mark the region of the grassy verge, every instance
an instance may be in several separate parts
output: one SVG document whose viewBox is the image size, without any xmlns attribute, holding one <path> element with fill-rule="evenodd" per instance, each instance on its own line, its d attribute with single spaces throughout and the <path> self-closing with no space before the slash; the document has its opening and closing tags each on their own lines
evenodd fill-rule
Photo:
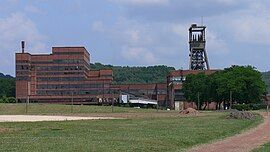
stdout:
<svg viewBox="0 0 270 152">
<path fill-rule="evenodd" d="M 270 152 L 270 142 L 266 144 L 257 149 L 256 149 L 252 152 Z"/>
<path fill-rule="evenodd" d="M 177 116 L 155 117 L 143 117 L 134 119 L 108 120 L 73 121 L 55 122 L 1 123 L 0 124 L 0 151 L 84 151 L 165 151 L 182 151 L 195 145 L 209 142 L 239 133 L 245 129 L 247 129 L 256 125 L 262 120 L 259 116 L 256 120 L 246 120 L 226 119 L 226 113 L 206 112 L 202 116 L 196 117 L 181 117 Z M 144 114 L 151 115 L 155 113 L 151 110 Z M 123 108 L 121 109 L 128 110 Z"/>
</svg>

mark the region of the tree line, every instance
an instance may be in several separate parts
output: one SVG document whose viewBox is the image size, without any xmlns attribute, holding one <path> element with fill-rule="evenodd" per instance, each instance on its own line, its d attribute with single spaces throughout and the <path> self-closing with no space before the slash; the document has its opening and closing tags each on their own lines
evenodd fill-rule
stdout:
<svg viewBox="0 0 270 152">
<path fill-rule="evenodd" d="M 0 77 L 0 103 L 12 103 L 16 102 L 15 97 L 14 99 L 15 95 L 15 78 L 9 76 L 5 77 L 7 76 L 4 76 Z"/>
<path fill-rule="evenodd" d="M 104 65 L 100 63 L 90 64 L 90 69 L 95 70 L 108 69 L 112 69 L 113 71 L 113 84 L 124 84 L 145 83 L 166 83 L 166 79 L 169 72 L 176 69 L 174 67 L 170 67 L 163 65 L 154 66 L 142 67 L 138 67 L 120 66 Z"/>
<path fill-rule="evenodd" d="M 229 107 L 231 107 L 233 103 L 244 104 L 254 104 L 263 102 L 263 97 L 266 93 L 266 87 L 265 83 L 262 79 L 262 74 L 252 66 L 233 66 L 220 71 L 219 71 L 210 75 L 205 75 L 207 74 L 201 73 L 196 75 L 192 74 L 186 76 L 186 80 L 183 84 L 183 91 L 187 100 L 191 102 L 196 102 L 197 106 L 207 102 L 217 102 L 217 109 L 221 109 L 221 104 L 223 103 Z M 200 106 L 198 108 L 206 108 Z"/>
</svg>

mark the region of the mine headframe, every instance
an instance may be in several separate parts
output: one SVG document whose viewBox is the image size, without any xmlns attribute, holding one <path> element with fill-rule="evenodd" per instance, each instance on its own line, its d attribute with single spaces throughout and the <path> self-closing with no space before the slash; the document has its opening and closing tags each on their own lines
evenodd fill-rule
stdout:
<svg viewBox="0 0 270 152">
<path fill-rule="evenodd" d="M 203 70 L 207 69 L 208 70 L 210 69 L 208 60 L 206 50 L 205 48 L 206 44 L 205 32 L 206 26 L 197 26 L 196 24 L 192 24 L 190 28 L 189 29 L 189 44 L 190 52 L 189 56 L 190 58 L 189 69 L 192 70 Z"/>
</svg>

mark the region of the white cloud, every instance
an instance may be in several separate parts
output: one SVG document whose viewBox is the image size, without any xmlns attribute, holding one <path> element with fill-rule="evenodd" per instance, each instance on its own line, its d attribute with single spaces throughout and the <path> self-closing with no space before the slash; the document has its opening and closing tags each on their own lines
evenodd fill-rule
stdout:
<svg viewBox="0 0 270 152">
<path fill-rule="evenodd" d="M 270 31 L 269 27 L 270 23 L 270 16 L 268 15 L 269 16 L 264 15 L 263 17 L 254 16 L 250 16 L 241 18 L 238 18 L 238 20 L 234 20 L 231 24 L 234 28 L 234 36 L 237 41 L 243 42 L 251 44 L 268 45 L 270 45 L 270 38 L 269 40 Z"/>
<path fill-rule="evenodd" d="M 24 14 L 18 13 L 14 13 L 9 16 L 5 18 L 0 18 L 0 43 L 1 41 L 0 50 L 1 55 L 0 58 L 1 62 L 0 71 L 4 72 L 5 73 L 10 73 L 10 69 L 7 67 L 14 67 L 14 56 L 15 52 L 19 52 L 20 50 L 20 42 L 21 40 L 25 40 L 27 44 L 26 46 L 26 50 L 31 50 L 31 53 L 37 53 L 45 51 L 45 43 L 43 43 L 43 42 L 46 37 L 43 36 L 38 30 L 34 22 L 26 16 Z"/>
<path fill-rule="evenodd" d="M 103 22 L 100 21 L 96 21 L 92 23 L 91 29 L 96 32 L 101 32 L 105 31 L 105 26 L 104 28 Z"/>
<path fill-rule="evenodd" d="M 172 23 L 171 26 L 171 31 L 175 34 L 185 39 L 188 39 L 188 29 L 190 25 L 178 23 L 179 24 L 175 23 Z"/>
<path fill-rule="evenodd" d="M 209 30 L 206 30 L 206 36 L 207 44 L 206 46 L 207 52 L 213 54 L 218 55 L 225 54 L 229 53 L 228 45 L 226 41 L 219 36 L 218 35 L 218 34 L 213 31 Z"/>
<path fill-rule="evenodd" d="M 122 52 L 121 53 L 122 56 L 126 59 L 132 61 L 136 63 L 140 63 L 145 64 L 145 63 L 149 64 L 153 64 L 156 63 L 156 58 L 153 53 L 148 50 L 144 48 L 128 48 L 124 47 Z"/>
</svg>

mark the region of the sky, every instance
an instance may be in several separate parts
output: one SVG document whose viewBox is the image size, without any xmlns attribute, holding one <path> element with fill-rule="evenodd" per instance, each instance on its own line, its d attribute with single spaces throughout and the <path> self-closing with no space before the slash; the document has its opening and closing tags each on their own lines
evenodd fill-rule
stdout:
<svg viewBox="0 0 270 152">
<path fill-rule="evenodd" d="M 100 62 L 104 64 L 120 65 L 125 66 L 139 66 L 162 65 L 172 66 L 178 69 L 188 69 L 188 56 L 189 52 L 188 43 L 188 29 L 192 23 L 196 23 L 200 25 L 203 16 L 203 24 L 207 26 L 206 36 L 207 42 L 206 48 L 210 64 L 210 68 L 215 69 L 220 69 L 234 65 L 251 65 L 262 71 L 270 71 L 270 8 L 270 0 L 264 0 L 154 0 L 0 0 L 0 72 L 14 76 L 15 72 L 15 53 L 20 51 L 20 41 L 25 39 L 27 52 L 32 53 L 51 53 L 51 47 L 56 46 L 85 46 L 91 55 L 91 63 Z"/>
</svg>

